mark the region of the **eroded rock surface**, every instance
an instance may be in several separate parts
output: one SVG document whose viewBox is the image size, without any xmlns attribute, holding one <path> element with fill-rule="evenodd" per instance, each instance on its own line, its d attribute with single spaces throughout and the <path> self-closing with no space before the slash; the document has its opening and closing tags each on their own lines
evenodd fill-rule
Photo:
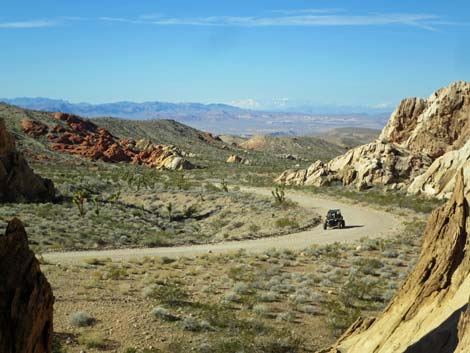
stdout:
<svg viewBox="0 0 470 353">
<path fill-rule="evenodd" d="M 17 219 L 13 219 L 8 225 L 5 235 L 0 237 L 0 353 L 50 353 L 52 349 L 53 315 L 53 307 L 54 299 L 51 287 L 42 273 L 38 262 L 33 252 L 29 249 L 27 237 L 22 223 Z"/>
<path fill-rule="evenodd" d="M 470 138 L 470 83 L 464 82 L 457 82 L 437 91 L 429 99 L 412 98 L 403 100 L 391 116 L 389 122 L 375 142 L 354 148 L 327 163 L 315 162 L 306 170 L 288 170 L 284 172 L 277 178 L 275 182 L 293 185 L 312 185 L 319 186 L 328 185 L 334 182 L 339 182 L 345 185 L 354 185 L 361 190 L 376 185 L 389 185 L 393 188 L 407 189 L 410 183 L 418 176 L 425 173 L 434 161 L 445 154 L 463 148 L 465 144 Z M 422 186 L 422 190 L 433 190 Z M 421 188 L 417 185 L 413 190 Z"/>
<path fill-rule="evenodd" d="M 457 150 L 448 152 L 434 161 L 429 168 L 425 172 L 414 179 L 408 189 L 408 192 L 414 194 L 423 194 L 439 198 L 449 198 L 453 191 L 458 173 L 459 170 L 463 170 L 467 188 L 470 188 L 470 135 L 469 139 L 463 147 Z"/>
<path fill-rule="evenodd" d="M 55 190 L 52 181 L 48 179 L 44 179 L 37 175 L 31 170 L 26 161 L 23 154 L 16 150 L 15 142 L 12 136 L 7 130 L 3 119 L 0 119 L 0 202 L 38 201 L 47 201 L 53 199 L 55 194 Z"/>
<path fill-rule="evenodd" d="M 242 164 L 247 165 L 251 165 L 254 163 L 249 159 L 245 158 L 238 155 L 230 155 L 227 160 L 226 163 L 235 164 Z"/>
<path fill-rule="evenodd" d="M 48 131 L 48 127 L 46 125 L 36 121 L 27 119 L 24 119 L 20 121 L 22 131 L 31 136 L 36 138 L 43 135 L 47 134 Z"/>
<path fill-rule="evenodd" d="M 68 129 L 58 125 L 54 128 L 52 132 L 48 137 L 51 142 L 52 149 L 57 151 L 64 152 L 87 158 L 94 161 L 113 162 L 126 162 L 144 165 L 158 169 L 167 169 L 176 170 L 191 169 L 195 167 L 184 158 L 184 154 L 181 150 L 174 146 L 155 144 L 148 140 L 140 140 L 136 141 L 128 139 L 121 140 L 112 135 L 108 130 L 99 127 L 92 122 L 74 115 L 62 113 L 56 113 L 55 118 L 64 122 L 68 125 Z"/>
<path fill-rule="evenodd" d="M 435 353 L 468 352 L 470 332 L 468 306 L 470 291 L 470 195 L 464 181 L 462 169 L 457 175 L 455 187 L 452 197 L 445 205 L 433 212 L 424 231 L 424 241 L 419 261 L 397 294 L 382 314 L 375 320 L 359 320 L 343 335 L 335 346 L 323 352 L 360 353 Z"/>
</svg>

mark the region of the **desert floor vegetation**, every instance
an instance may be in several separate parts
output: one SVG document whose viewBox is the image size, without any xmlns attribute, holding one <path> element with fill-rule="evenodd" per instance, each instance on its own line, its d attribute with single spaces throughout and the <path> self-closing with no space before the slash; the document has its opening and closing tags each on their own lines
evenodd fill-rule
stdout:
<svg viewBox="0 0 470 353">
<path fill-rule="evenodd" d="M 135 166 L 99 163 L 84 163 L 80 165 L 63 164 L 52 169 L 40 164 L 36 168 L 43 176 L 53 179 L 59 194 L 58 200 L 52 203 L 32 204 L 0 204 L 0 218 L 7 220 L 15 216 L 20 217 L 26 226 L 33 249 L 38 252 L 44 251 L 167 246 L 250 239 L 284 234 L 318 225 L 319 216 L 289 201 L 279 203 L 273 198 L 264 198 L 241 192 L 238 186 L 225 181 L 221 188 L 222 178 L 201 179 L 199 174 L 184 172 L 163 172 Z"/>
<path fill-rule="evenodd" d="M 410 224 L 402 236 L 391 239 L 362 239 L 357 243 L 315 246 L 299 251 L 272 249 L 261 254 L 251 255 L 243 251 L 220 255 L 210 254 L 194 258 L 143 258 L 116 264 L 107 259 L 89 259 L 79 266 L 66 266 L 59 264 L 43 264 L 42 268 L 52 284 L 56 298 L 55 311 L 56 344 L 63 352 L 78 353 L 83 350 L 108 350 L 118 352 L 180 352 L 187 351 L 214 352 L 308 352 L 328 345 L 359 316 L 373 316 L 386 306 L 416 261 L 420 247 L 419 227 Z"/>
</svg>

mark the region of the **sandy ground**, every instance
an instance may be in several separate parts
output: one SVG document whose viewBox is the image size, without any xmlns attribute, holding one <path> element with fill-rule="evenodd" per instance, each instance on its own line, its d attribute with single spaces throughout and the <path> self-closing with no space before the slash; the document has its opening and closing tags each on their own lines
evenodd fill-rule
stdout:
<svg viewBox="0 0 470 353">
<path fill-rule="evenodd" d="M 204 254 L 229 252 L 244 249 L 248 252 L 255 253 L 263 252 L 271 248 L 300 250 L 315 244 L 324 244 L 338 242 L 350 242 L 365 237 L 373 238 L 380 237 L 389 237 L 399 234 L 402 229 L 402 222 L 398 216 L 371 208 L 338 201 L 314 195 L 309 195 L 299 192 L 287 192 L 287 198 L 296 202 L 301 206 L 311 210 L 315 213 L 325 215 L 328 209 L 341 209 L 346 222 L 346 229 L 333 229 L 323 230 L 322 225 L 310 230 L 277 237 L 263 238 L 252 240 L 222 242 L 222 243 L 187 246 L 152 248 L 106 250 L 45 253 L 43 258 L 50 262 L 68 264 L 81 264 L 85 259 L 96 258 L 109 258 L 113 261 L 127 260 L 141 258 L 148 256 L 156 256 L 177 257 L 181 256 L 192 257 Z M 271 190 L 259 188 L 243 188 L 242 191 L 253 193 L 262 196 L 270 196 Z"/>
</svg>

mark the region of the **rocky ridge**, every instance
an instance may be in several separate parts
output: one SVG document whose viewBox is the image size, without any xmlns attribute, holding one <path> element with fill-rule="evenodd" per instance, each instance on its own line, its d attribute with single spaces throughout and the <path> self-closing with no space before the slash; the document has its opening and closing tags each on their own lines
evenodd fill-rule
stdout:
<svg viewBox="0 0 470 353">
<path fill-rule="evenodd" d="M 17 151 L 14 138 L 7 130 L 3 119 L 0 119 L 0 202 L 38 201 L 49 201 L 53 199 L 55 194 L 55 190 L 52 181 L 48 179 L 44 179 L 37 175 L 31 170 L 26 161 L 23 154 Z"/>
<path fill-rule="evenodd" d="M 8 225 L 4 236 L 0 236 L 0 280 L 2 284 L 0 288 L 0 335 L 0 353 L 50 353 L 52 349 L 53 317 L 53 309 L 54 299 L 51 287 L 47 280 L 41 272 L 39 264 L 33 252 L 29 249 L 27 236 L 21 221 L 13 219 Z"/>
<path fill-rule="evenodd" d="M 391 116 L 390 120 L 375 142 L 357 147 L 334 159 L 327 163 L 315 162 L 307 170 L 288 170 L 284 172 L 277 178 L 276 182 L 291 185 L 307 185 L 322 186 L 337 182 L 347 185 L 353 185 L 360 189 L 364 189 L 376 185 L 386 185 L 392 188 L 407 189 L 413 179 L 425 173 L 434 161 L 447 153 L 463 148 L 470 135 L 470 83 L 464 82 L 457 82 L 439 90 L 427 99 L 413 98 L 403 100 Z M 419 190 L 426 192 L 424 188 L 414 187 L 409 191 Z"/>
<path fill-rule="evenodd" d="M 336 353 L 417 353 L 432 352 L 437 353 L 468 352 L 470 331 L 469 298 L 470 292 L 470 193 L 466 187 L 462 169 L 457 174 L 455 189 L 450 200 L 445 205 L 433 212 L 424 231 L 424 241 L 419 261 L 389 305 L 377 319 L 359 319 L 339 340 L 332 348 L 322 351 Z"/>
</svg>

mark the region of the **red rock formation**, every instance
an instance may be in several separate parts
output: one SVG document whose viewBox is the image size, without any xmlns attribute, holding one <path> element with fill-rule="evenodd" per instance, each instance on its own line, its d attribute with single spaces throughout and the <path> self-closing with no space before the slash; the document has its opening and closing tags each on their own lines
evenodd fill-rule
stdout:
<svg viewBox="0 0 470 353">
<path fill-rule="evenodd" d="M 48 179 L 44 179 L 34 173 L 29 167 L 25 159 L 23 154 L 16 151 L 15 143 L 13 137 L 8 133 L 3 119 L 0 119 L 0 202 L 37 201 L 44 201 L 51 200 L 55 194 L 55 190 L 52 181 Z"/>
<path fill-rule="evenodd" d="M 192 164 L 183 158 L 183 152 L 173 146 L 161 145 L 157 145 L 147 140 L 142 140 L 136 141 L 129 139 L 120 140 L 114 136 L 107 130 L 99 127 L 90 121 L 71 114 L 59 113 L 55 113 L 55 118 L 66 123 L 68 128 L 58 125 L 54 127 L 48 137 L 51 142 L 51 148 L 56 151 L 68 153 L 87 158 L 94 161 L 111 162 L 130 162 L 160 169 L 167 169 L 178 170 L 195 168 Z"/>
<path fill-rule="evenodd" d="M 22 131 L 31 136 L 35 138 L 46 134 L 48 130 L 48 127 L 44 124 L 40 123 L 40 122 L 27 119 L 24 119 L 20 121 Z"/>
<path fill-rule="evenodd" d="M 50 353 L 52 349 L 53 315 L 53 307 L 54 299 L 51 287 L 42 273 L 38 262 L 33 252 L 29 249 L 27 237 L 22 222 L 14 218 L 8 225 L 5 235 L 0 237 L 0 353 Z"/>
</svg>

